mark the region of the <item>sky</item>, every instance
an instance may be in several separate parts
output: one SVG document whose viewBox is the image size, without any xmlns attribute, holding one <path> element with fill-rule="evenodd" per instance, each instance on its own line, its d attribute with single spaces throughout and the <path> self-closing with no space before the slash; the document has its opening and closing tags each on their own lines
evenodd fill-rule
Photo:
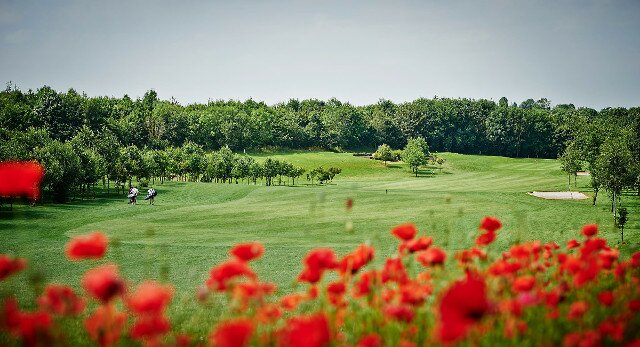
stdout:
<svg viewBox="0 0 640 347">
<path fill-rule="evenodd" d="M 518 1 L 514 0 L 456 1 L 365 0 L 225 1 L 60 1 L 0 0 L 0 83 L 12 82 L 24 91 L 48 85 L 61 92 L 71 88 L 92 96 L 141 97 L 148 89 L 154 89 L 162 100 L 173 98 L 183 104 L 222 99 L 252 99 L 273 104 L 293 98 L 337 99 L 357 105 L 376 103 L 381 98 L 403 103 L 420 97 L 481 98 L 497 101 L 505 95 L 510 102 L 546 98 L 553 104 L 569 103 L 594 108 L 640 106 L 640 0 Z"/>
</svg>

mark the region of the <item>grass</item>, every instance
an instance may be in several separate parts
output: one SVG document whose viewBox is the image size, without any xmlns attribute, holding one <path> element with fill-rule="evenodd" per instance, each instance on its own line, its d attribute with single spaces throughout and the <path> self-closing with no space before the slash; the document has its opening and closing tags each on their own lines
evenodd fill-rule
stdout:
<svg viewBox="0 0 640 347">
<path fill-rule="evenodd" d="M 587 223 L 601 224 L 601 235 L 614 245 L 619 239 L 619 233 L 613 229 L 608 197 L 602 192 L 597 206 L 592 206 L 591 201 L 554 201 L 531 197 L 525 193 L 533 190 L 566 191 L 566 178 L 556 160 L 502 158 L 441 153 L 447 161 L 442 169 L 423 170 L 420 177 L 415 178 L 404 164 L 390 163 L 387 168 L 380 162 L 343 153 L 310 152 L 289 152 L 269 155 L 306 168 L 337 166 L 344 171 L 328 186 L 311 186 L 302 178 L 295 187 L 231 184 L 169 182 L 155 186 L 159 194 L 153 207 L 142 201 L 136 206 L 126 205 L 126 197 L 107 197 L 99 194 L 95 200 L 75 201 L 67 204 L 38 206 L 15 205 L 11 213 L 5 205 L 0 213 L 0 252 L 19 255 L 30 259 L 30 269 L 0 286 L 0 295 L 17 291 L 22 303 L 31 302 L 35 294 L 33 286 L 24 286 L 25 281 L 66 283 L 77 286 L 82 274 L 96 263 L 71 263 L 64 258 L 63 249 L 70 237 L 95 230 L 103 230 L 113 241 L 106 260 L 118 262 L 124 275 L 134 284 L 146 277 L 167 280 L 176 286 L 178 294 L 175 302 L 191 305 L 196 287 L 204 282 L 211 267 L 225 259 L 229 248 L 239 242 L 255 240 L 265 243 L 266 255 L 254 265 L 261 278 L 275 282 L 284 293 L 295 289 L 295 278 L 302 267 L 301 260 L 310 249 L 321 246 L 334 248 L 341 256 L 362 242 L 370 242 L 377 248 L 379 260 L 394 253 L 397 243 L 388 233 L 393 226 L 405 222 L 415 222 L 422 234 L 432 235 L 436 245 L 452 250 L 464 248 L 472 244 L 477 234 L 477 225 L 483 215 L 496 215 L 505 224 L 492 248 L 496 251 L 505 250 L 514 242 L 528 240 L 555 241 L 560 244 L 577 237 L 581 226 Z M 639 248 L 640 220 L 636 216 L 640 211 L 639 199 L 629 194 L 623 201 L 630 209 L 630 221 L 625 231 L 625 239 L 630 241 L 620 249 L 624 255 Z M 590 194 L 589 177 L 577 177 L 578 190 Z M 354 199 L 353 211 L 348 213 L 345 208 L 346 198 Z M 190 318 L 183 310 L 174 310 L 174 315 L 181 315 L 187 325 Z M 354 228 L 351 233 L 345 230 L 346 221 L 352 221 Z M 266 154 L 255 154 L 260 159 L 266 158 Z"/>
</svg>

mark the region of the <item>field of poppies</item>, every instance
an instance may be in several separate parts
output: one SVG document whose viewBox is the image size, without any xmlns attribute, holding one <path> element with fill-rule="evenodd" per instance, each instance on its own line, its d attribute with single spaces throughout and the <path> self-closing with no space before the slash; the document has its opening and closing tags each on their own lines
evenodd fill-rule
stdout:
<svg viewBox="0 0 640 347">
<path fill-rule="evenodd" d="M 392 227 L 389 233 L 397 242 L 392 252 L 378 250 L 366 241 L 348 252 L 337 252 L 328 246 L 311 249 L 300 261 L 302 269 L 292 281 L 298 283 L 294 291 L 280 291 L 273 278 L 258 275 L 254 263 L 270 251 L 260 242 L 243 242 L 229 248 L 227 259 L 212 265 L 206 280 L 192 288 L 188 301 L 178 300 L 176 285 L 167 278 L 143 280 L 126 278 L 121 265 L 110 253 L 116 252 L 118 243 L 99 231 L 73 236 L 58 252 L 63 253 L 69 266 L 80 269 L 82 275 L 66 277 L 66 281 L 39 280 L 36 275 L 13 276 L 39 264 L 13 254 L 0 254 L 0 345 L 38 345 L 253 346 L 354 346 L 505 345 L 594 346 L 607 345 L 640 346 L 640 251 L 624 256 L 601 235 L 596 224 L 586 224 L 566 243 L 531 241 L 515 242 L 506 248 L 495 246 L 500 233 L 509 233 L 497 217 L 483 217 L 470 246 L 452 250 L 442 247 L 436 237 L 419 232 L 415 224 L 402 224 Z M 25 171 L 9 184 L 0 185 L 3 194 L 36 198 L 39 193 L 36 182 L 42 177 L 41 169 L 34 163 L 3 165 L 2 170 Z M 176 324 L 177 313 L 194 319 L 189 325 L 201 327 L 202 334 L 183 329 L 184 324 Z M 38 294 L 33 303 L 22 291 L 25 287 Z M 344 205 L 348 213 L 354 208 L 353 200 L 349 197 Z"/>
<path fill-rule="evenodd" d="M 597 235 L 598 227 L 592 224 L 583 226 L 580 237 L 565 244 L 529 242 L 514 245 L 504 253 L 492 252 L 490 246 L 501 231 L 502 222 L 493 216 L 481 219 L 475 246 L 451 254 L 435 246 L 431 237 L 420 234 L 413 224 L 398 225 L 389 232 L 398 239 L 397 253 L 385 260 L 382 269 L 370 265 L 377 251 L 364 243 L 341 258 L 330 248 L 315 248 L 301 260 L 305 267 L 296 280 L 305 284 L 305 290 L 281 296 L 275 295 L 276 285 L 258 277 L 250 264 L 268 251 L 258 242 L 241 243 L 230 249 L 228 260 L 213 266 L 205 283 L 194 289 L 193 299 L 205 308 L 214 303 L 224 306 L 217 321 L 199 323 L 212 326 L 206 339 L 174 331 L 165 311 L 172 301 L 174 290 L 170 283 L 146 281 L 131 289 L 118 271 L 118 265 L 100 261 L 109 250 L 109 240 L 101 231 L 75 237 L 66 245 L 65 254 L 70 262 L 97 262 L 79 280 L 83 289 L 81 293 L 64 284 L 48 283 L 37 300 L 37 311 L 23 311 L 15 296 L 3 297 L 0 312 L 0 343 L 26 346 L 68 344 L 66 329 L 85 331 L 80 336 L 102 346 L 137 343 L 148 346 L 178 345 L 246 346 L 255 345 L 290 346 L 419 346 L 435 344 L 588 346 L 611 345 L 640 346 L 640 252 L 634 253 L 630 259 L 620 259 L 618 251 Z M 0 282 L 29 266 L 26 259 L 0 255 Z"/>
</svg>

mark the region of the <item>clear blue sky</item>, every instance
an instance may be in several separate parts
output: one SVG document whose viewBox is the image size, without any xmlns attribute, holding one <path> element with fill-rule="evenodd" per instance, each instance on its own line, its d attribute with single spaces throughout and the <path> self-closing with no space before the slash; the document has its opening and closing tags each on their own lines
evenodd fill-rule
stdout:
<svg viewBox="0 0 640 347">
<path fill-rule="evenodd" d="M 91 96 L 101 95 L 138 97 L 153 87 L 164 100 L 174 96 L 180 103 L 205 102 L 209 99 L 245 99 L 250 97 L 271 104 L 291 98 L 337 98 L 360 106 L 384 98 L 399 102 L 432 96 L 498 99 L 504 95 L 511 101 L 547 97 L 553 104 L 566 103 L 594 107 L 640 105 L 640 1 L 522 1 L 500 0 L 476 1 L 326 1 L 314 0 L 280 1 L 0 1 L 0 83 L 11 81 L 22 89 L 37 88 L 45 84 L 62 91 L 72 87 Z"/>
</svg>

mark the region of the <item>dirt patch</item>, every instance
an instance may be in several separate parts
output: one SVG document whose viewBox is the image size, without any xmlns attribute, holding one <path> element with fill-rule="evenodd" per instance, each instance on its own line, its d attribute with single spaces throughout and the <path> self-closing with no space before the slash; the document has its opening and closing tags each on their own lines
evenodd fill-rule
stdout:
<svg viewBox="0 0 640 347">
<path fill-rule="evenodd" d="M 528 194 L 537 197 L 545 199 L 556 200 L 582 200 L 590 198 L 583 193 L 577 192 L 572 192 L 566 191 L 568 192 L 528 192 Z"/>
</svg>

